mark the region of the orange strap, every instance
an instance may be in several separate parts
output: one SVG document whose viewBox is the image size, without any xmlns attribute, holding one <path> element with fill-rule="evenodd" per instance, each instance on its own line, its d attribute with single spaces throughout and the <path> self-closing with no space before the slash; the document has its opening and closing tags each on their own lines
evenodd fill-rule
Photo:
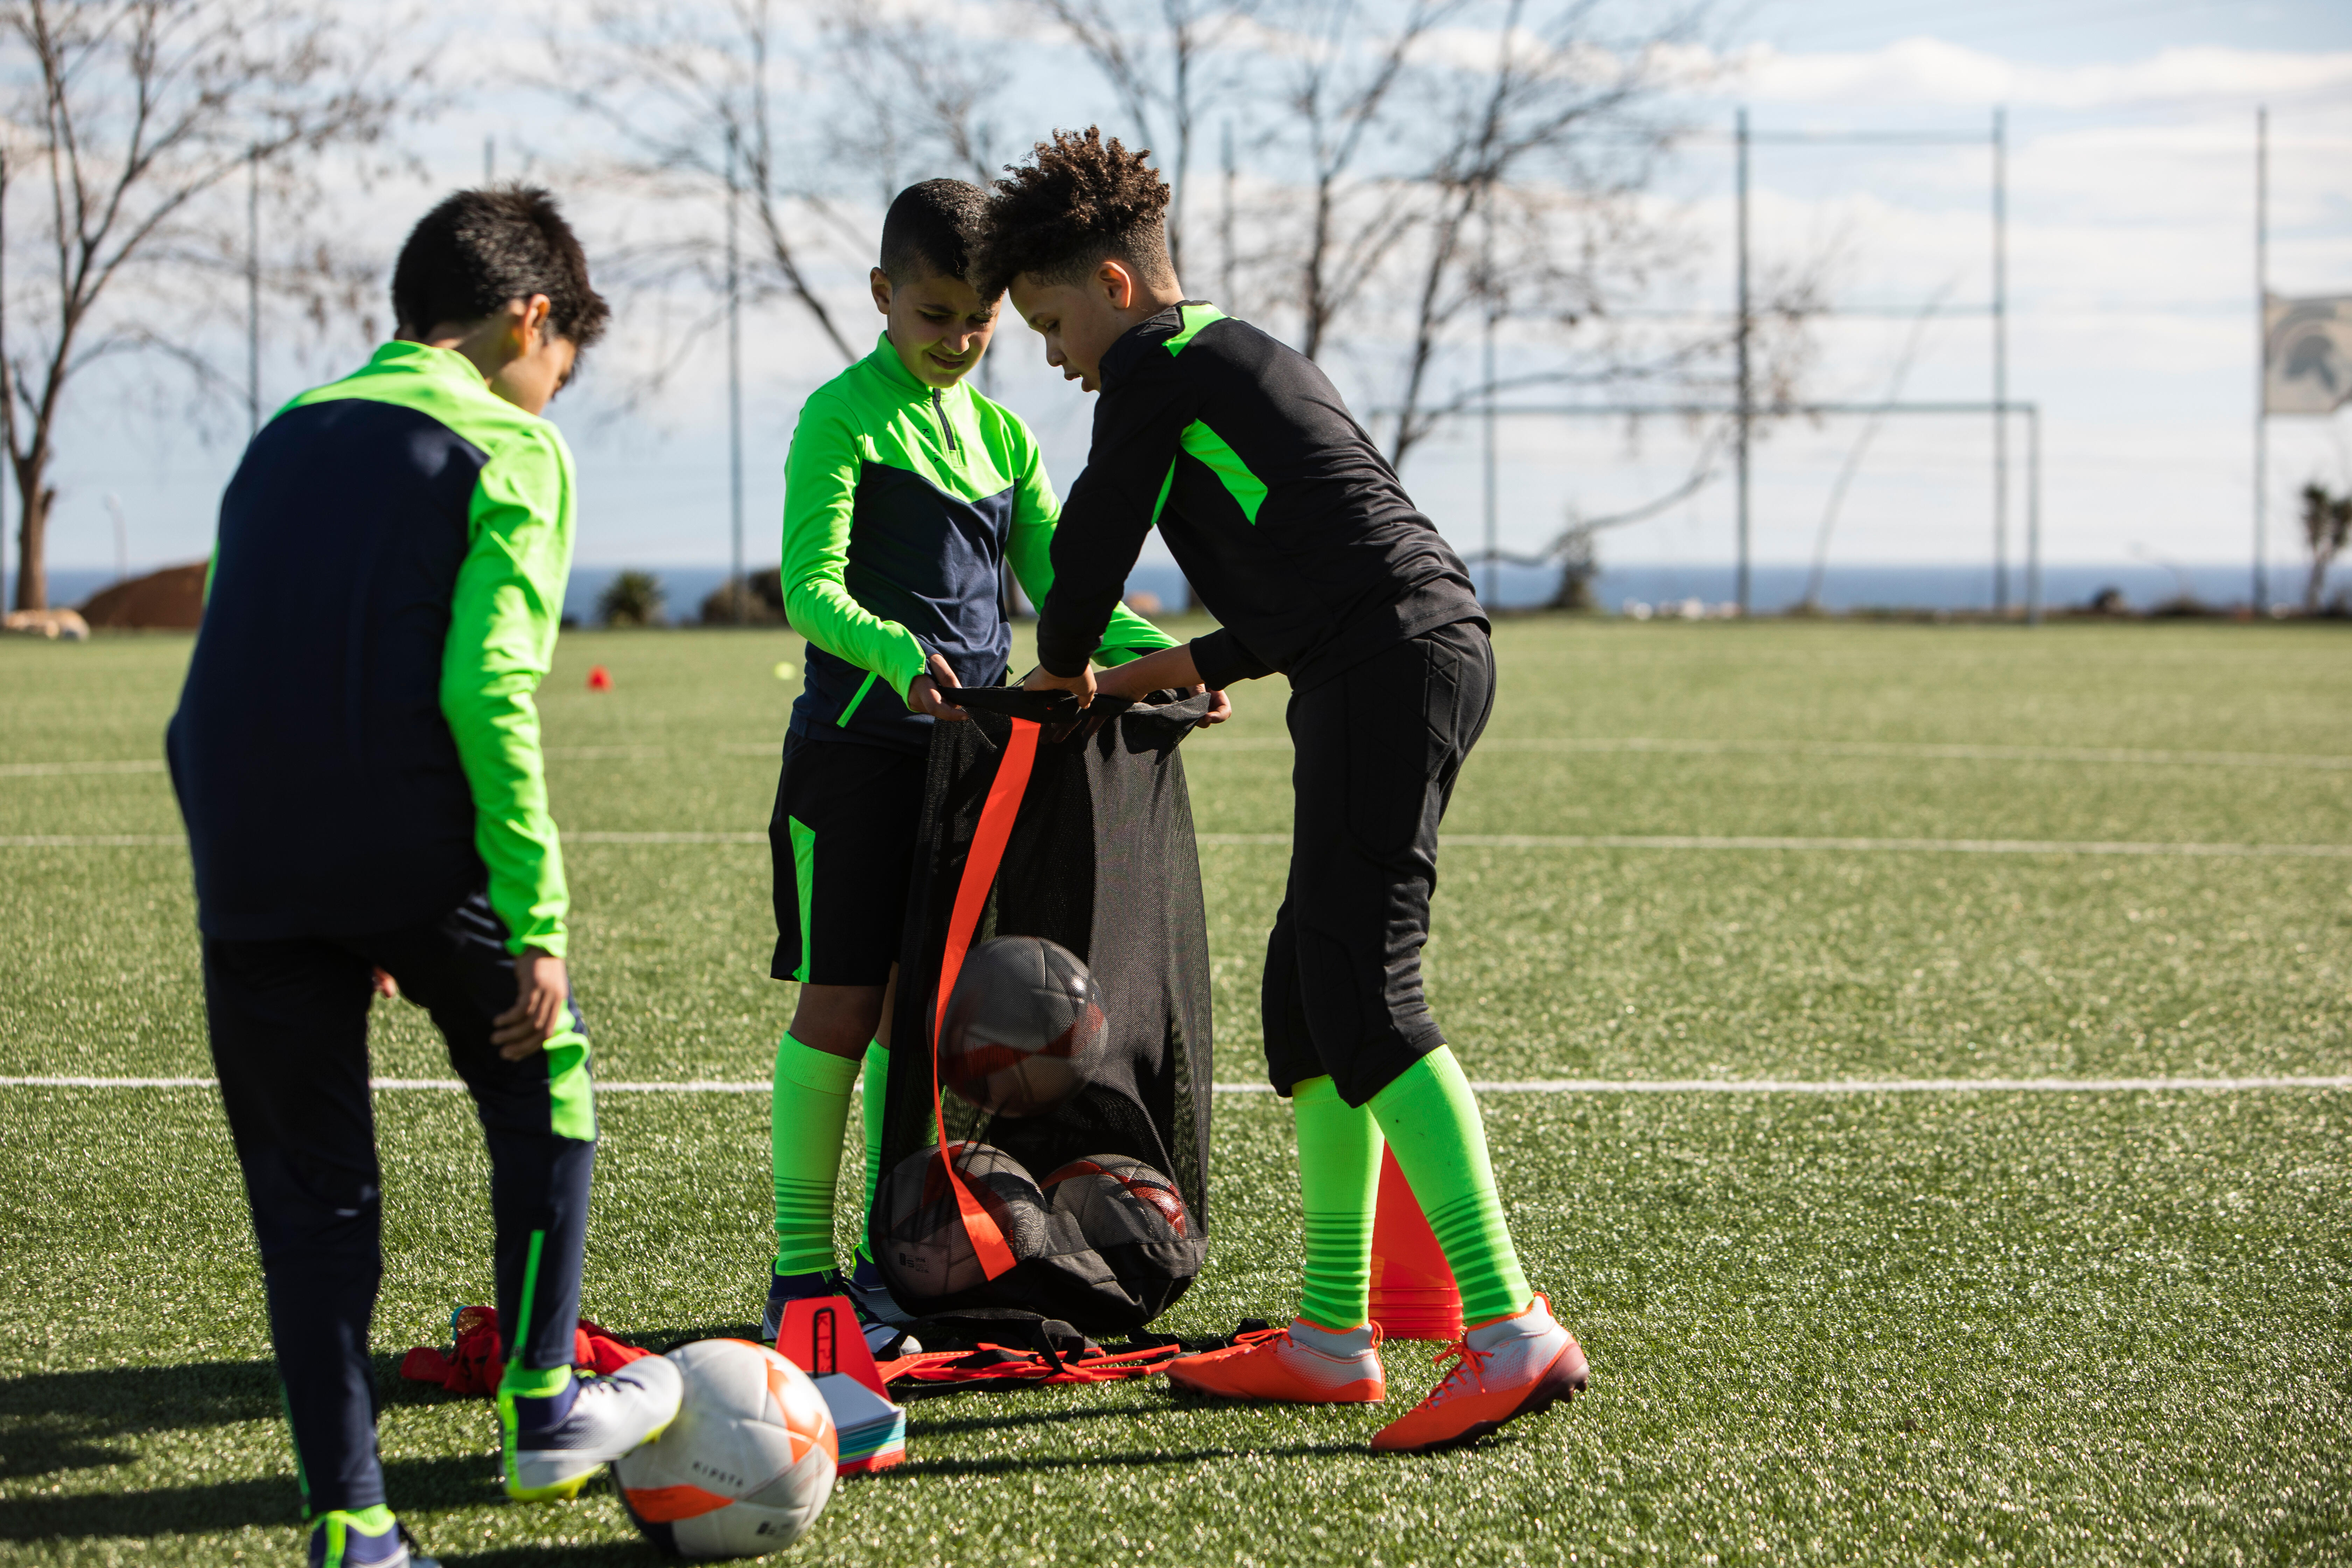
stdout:
<svg viewBox="0 0 2352 1568">
<path fill-rule="evenodd" d="M 1010 1270 L 1016 1261 L 995 1222 L 964 1182 L 949 1154 L 938 1068 L 938 1040 L 947 1006 L 994 879 L 1034 765 L 1041 727 L 1034 721 L 1014 718 L 971 845 L 950 914 L 937 987 L 931 1056 L 935 1120 L 942 1162 L 962 1220 L 986 1279 L 992 1281 Z"/>
</svg>

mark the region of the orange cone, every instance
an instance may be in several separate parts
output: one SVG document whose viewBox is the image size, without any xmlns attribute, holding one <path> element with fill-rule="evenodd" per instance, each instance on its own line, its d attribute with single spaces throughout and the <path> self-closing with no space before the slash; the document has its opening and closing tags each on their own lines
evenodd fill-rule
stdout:
<svg viewBox="0 0 2352 1568">
<path fill-rule="evenodd" d="M 1441 1341 L 1459 1340 L 1465 1331 L 1460 1297 L 1443 1252 L 1391 1152 L 1383 1150 L 1371 1257 L 1370 1314 L 1387 1338 Z"/>
<path fill-rule="evenodd" d="M 592 668 L 587 678 L 587 686 L 590 690 L 596 691 L 610 690 L 613 685 L 612 679 L 606 668 L 600 665 Z"/>
</svg>

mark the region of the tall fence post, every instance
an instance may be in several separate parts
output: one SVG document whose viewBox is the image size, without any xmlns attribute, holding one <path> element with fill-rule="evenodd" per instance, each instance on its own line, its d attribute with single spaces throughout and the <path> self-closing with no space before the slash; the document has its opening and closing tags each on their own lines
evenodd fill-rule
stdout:
<svg viewBox="0 0 2352 1568">
<path fill-rule="evenodd" d="M 2027 542 L 2026 619 L 2029 626 L 2040 626 L 2042 617 L 2042 442 L 2039 404 L 2027 404 L 2028 431 L 2027 473 L 2028 486 L 2026 527 Z"/>
<path fill-rule="evenodd" d="M 1743 107 L 1737 111 L 1737 309 L 1736 330 L 1737 383 L 1737 547 L 1736 599 L 1738 614 L 1744 617 L 1751 611 L 1750 523 L 1750 473 L 1753 403 L 1750 359 L 1751 307 L 1749 268 L 1749 133 L 1747 110 Z"/>
</svg>

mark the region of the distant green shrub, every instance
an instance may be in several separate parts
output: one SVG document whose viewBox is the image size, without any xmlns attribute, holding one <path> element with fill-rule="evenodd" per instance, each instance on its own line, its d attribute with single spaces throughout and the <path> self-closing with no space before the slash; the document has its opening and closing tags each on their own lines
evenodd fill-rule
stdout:
<svg viewBox="0 0 2352 1568">
<path fill-rule="evenodd" d="M 597 603 L 598 619 L 612 627 L 642 627 L 663 624 L 666 594 L 659 578 L 651 573 L 627 569 L 617 574 L 600 594 Z"/>
</svg>

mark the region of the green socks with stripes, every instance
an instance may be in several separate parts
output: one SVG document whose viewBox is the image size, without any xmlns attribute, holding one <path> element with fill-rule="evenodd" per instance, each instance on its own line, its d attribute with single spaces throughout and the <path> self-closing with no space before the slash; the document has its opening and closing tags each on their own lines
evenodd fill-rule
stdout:
<svg viewBox="0 0 2352 1568">
<path fill-rule="evenodd" d="M 890 1057 L 888 1049 L 877 1041 L 868 1043 L 864 1058 L 861 1121 L 864 1149 L 865 1185 L 858 1252 L 861 1258 L 872 1259 L 873 1254 L 868 1229 L 880 1173 L 882 1128 L 887 1097 Z"/>
<path fill-rule="evenodd" d="M 1299 1316 L 1310 1323 L 1333 1331 L 1352 1331 L 1368 1321 L 1370 1256 L 1382 1136 L 1369 1108 L 1349 1108 L 1327 1075 L 1302 1081 L 1293 1087 L 1305 1235 L 1305 1283 Z"/>
<path fill-rule="evenodd" d="M 1439 1242 L 1460 1292 L 1465 1323 L 1471 1328 L 1517 1313 L 1533 1300 L 1507 1226 L 1495 1184 L 1481 1116 L 1466 1079 L 1450 1048 L 1443 1046 L 1423 1058 L 1368 1102 Z"/>
<path fill-rule="evenodd" d="M 833 1230 L 834 1203 L 851 1089 L 859 1069 L 858 1058 L 841 1057 L 806 1046 L 787 1033 L 780 1040 L 775 1058 L 771 1118 L 772 1174 L 777 1248 L 772 1272 L 782 1275 L 824 1272 L 835 1268 Z"/>
</svg>

